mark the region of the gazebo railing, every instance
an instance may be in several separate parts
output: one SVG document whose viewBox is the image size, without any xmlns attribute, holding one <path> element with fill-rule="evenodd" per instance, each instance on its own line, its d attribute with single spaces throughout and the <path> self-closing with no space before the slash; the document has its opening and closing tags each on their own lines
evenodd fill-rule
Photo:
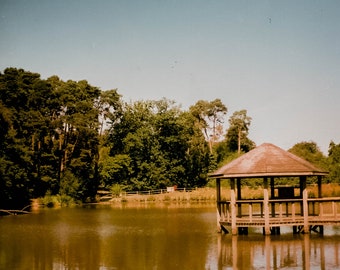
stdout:
<svg viewBox="0 0 340 270">
<path fill-rule="evenodd" d="M 303 220 L 303 200 L 299 198 L 300 199 L 271 199 L 268 201 L 269 211 L 269 218 L 270 222 L 279 222 L 283 223 L 288 222 L 298 222 Z M 340 223 L 340 198 L 336 197 L 337 198 L 310 198 L 307 200 L 308 210 L 308 218 L 311 222 L 326 221 L 330 222 L 332 221 Z M 235 212 L 236 220 L 239 221 L 252 223 L 253 222 L 259 222 L 264 219 L 265 214 L 264 211 L 264 200 L 236 200 L 235 207 Z M 228 223 L 232 223 L 232 210 L 230 201 L 220 201 L 219 203 L 220 221 Z"/>
<path fill-rule="evenodd" d="M 338 197 L 329 197 L 327 198 L 318 198 L 308 199 L 308 207 L 310 219 L 312 222 L 319 221 L 328 221 L 340 222 L 340 198 Z"/>
</svg>

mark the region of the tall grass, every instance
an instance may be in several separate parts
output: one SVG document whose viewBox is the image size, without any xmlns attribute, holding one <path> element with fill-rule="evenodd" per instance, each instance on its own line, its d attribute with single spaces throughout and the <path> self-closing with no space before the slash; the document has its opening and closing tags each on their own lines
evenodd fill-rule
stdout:
<svg viewBox="0 0 340 270">
<path fill-rule="evenodd" d="M 39 199 L 39 204 L 50 208 L 62 207 L 66 207 L 71 206 L 76 204 L 75 200 L 71 197 L 67 195 L 50 195 L 48 192 L 44 197 L 40 198 Z"/>
<path fill-rule="evenodd" d="M 335 183 L 329 183 L 327 184 L 323 184 L 321 190 L 322 190 L 321 193 L 322 197 L 340 197 L 340 185 Z M 313 198 L 318 197 L 318 187 L 317 185 L 307 186 L 308 193 L 308 197 Z"/>
<path fill-rule="evenodd" d="M 152 204 L 162 203 L 179 205 L 180 204 L 209 203 L 216 203 L 216 188 L 212 187 L 198 188 L 189 192 L 179 191 L 163 193 L 164 194 L 141 195 L 119 196 L 118 187 L 113 187 L 111 191 L 114 195 L 111 200 L 105 203 L 127 203 L 131 204 L 142 203 L 148 203 Z M 49 207 L 61 207 L 73 205 L 77 203 L 70 197 L 65 195 L 51 195 L 47 193 L 44 197 L 39 199 L 39 204 Z M 246 186 L 242 186 L 242 192 L 241 190 L 242 199 L 263 199 L 263 187 L 260 186 L 256 188 Z M 322 184 L 322 197 L 340 197 L 340 184 L 329 183 L 331 184 Z M 307 188 L 309 198 L 314 198 L 318 196 L 318 185 L 309 185 Z M 230 186 L 221 186 L 221 200 L 230 200 Z"/>
<path fill-rule="evenodd" d="M 179 191 L 163 193 L 164 194 L 142 195 L 136 195 L 122 196 L 118 198 L 112 198 L 111 202 L 124 202 L 133 203 L 140 202 L 157 203 L 161 202 L 168 203 L 184 203 L 207 202 L 216 202 L 216 193 L 215 189 L 211 188 L 200 188 L 189 192 L 179 192 Z"/>
<path fill-rule="evenodd" d="M 110 202 L 119 202 L 136 203 L 140 202 L 149 203 L 194 203 L 207 202 L 216 203 L 216 189 L 211 187 L 206 187 L 204 188 L 199 188 L 195 190 L 188 192 L 170 192 L 161 194 L 145 195 L 139 195 L 125 196 L 113 198 Z M 242 199 L 263 199 L 263 187 L 254 188 L 247 186 L 242 186 L 242 192 L 241 190 Z M 340 197 L 340 185 L 336 184 L 322 184 L 322 197 Z M 312 185 L 307 187 L 308 195 L 310 198 L 317 197 L 318 191 L 317 185 Z M 230 200 L 230 187 L 221 187 L 221 200 Z M 296 194 L 297 196 L 300 194 Z"/>
</svg>

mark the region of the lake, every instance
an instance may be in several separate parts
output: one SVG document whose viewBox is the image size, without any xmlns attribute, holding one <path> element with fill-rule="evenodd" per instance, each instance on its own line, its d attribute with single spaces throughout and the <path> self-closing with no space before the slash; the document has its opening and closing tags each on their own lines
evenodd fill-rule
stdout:
<svg viewBox="0 0 340 270">
<path fill-rule="evenodd" d="M 55 209 L 42 209 L 35 213 L 24 215 L 0 217 L 0 269 L 165 269 L 328 269 L 340 269 L 340 227 L 325 227 L 325 236 L 315 234 L 305 235 L 292 235 L 290 228 L 282 228 L 280 236 L 263 236 L 260 231 L 250 231 L 249 236 L 235 236 L 219 234 L 216 227 L 216 211 L 214 205 L 142 205 L 136 206 L 128 206 L 94 205 L 79 207 Z"/>
</svg>

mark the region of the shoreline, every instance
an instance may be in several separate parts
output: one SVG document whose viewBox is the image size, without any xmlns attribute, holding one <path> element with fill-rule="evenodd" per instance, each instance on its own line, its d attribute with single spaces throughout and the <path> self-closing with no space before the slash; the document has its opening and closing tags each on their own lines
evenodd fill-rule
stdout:
<svg viewBox="0 0 340 270">
<path fill-rule="evenodd" d="M 101 197 L 98 196 L 96 202 L 81 203 L 77 203 L 73 201 L 67 202 L 60 201 L 61 195 L 49 196 L 48 199 L 44 198 L 36 198 L 31 200 L 30 208 L 29 211 L 25 211 L 25 214 L 35 212 L 42 208 L 52 208 L 69 207 L 79 205 L 111 205 L 114 207 L 121 207 L 145 205 L 156 206 L 167 206 L 171 205 L 181 207 L 190 205 L 192 206 L 201 204 L 205 205 L 212 204 L 216 204 L 216 189 L 213 187 L 206 187 L 188 191 L 173 191 L 160 194 L 137 194 L 129 195 L 125 193 L 115 197 L 106 195 Z M 340 184 L 330 183 L 322 185 L 322 193 L 323 197 L 331 197 L 340 195 Z M 256 189 L 246 186 L 242 188 L 245 199 L 260 199 L 263 195 L 263 188 L 261 187 Z M 228 187 L 222 188 L 221 196 L 221 200 L 230 200 L 230 191 Z M 315 196 L 317 187 L 313 185 L 308 185 L 308 198 L 314 198 Z M 19 210 L 11 210 L 13 213 L 7 213 L 8 209 L 4 209 L 2 215 L 9 214 L 15 215 L 19 211 L 26 210 L 26 206 L 25 209 Z"/>
</svg>

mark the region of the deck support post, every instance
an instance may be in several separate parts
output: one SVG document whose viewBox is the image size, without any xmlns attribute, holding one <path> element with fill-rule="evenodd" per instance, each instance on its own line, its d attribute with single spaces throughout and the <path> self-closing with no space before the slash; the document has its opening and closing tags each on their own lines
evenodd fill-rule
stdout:
<svg viewBox="0 0 340 270">
<path fill-rule="evenodd" d="M 236 181 L 237 196 L 237 200 L 242 200 L 241 187 L 241 179 L 239 178 L 237 178 Z M 238 208 L 237 206 L 238 212 L 238 217 L 242 217 L 242 209 L 241 204 L 238 204 Z"/>
<path fill-rule="evenodd" d="M 237 191 L 237 200 L 242 200 L 241 187 L 241 179 L 239 178 L 236 179 Z"/>
<path fill-rule="evenodd" d="M 319 176 L 317 177 L 318 181 L 318 198 L 322 198 L 322 176 Z"/>
<path fill-rule="evenodd" d="M 271 234 L 269 222 L 269 202 L 268 185 L 268 181 L 267 177 L 264 177 L 264 188 L 263 190 L 264 194 L 264 198 L 263 202 L 264 212 L 265 224 L 264 233 L 265 235 L 269 235 Z"/>
<path fill-rule="evenodd" d="M 270 189 L 271 191 L 270 198 L 273 199 L 275 198 L 275 186 L 274 177 L 271 177 L 270 180 Z M 272 217 L 275 217 L 275 204 L 272 204 L 271 207 Z"/>
<path fill-rule="evenodd" d="M 301 176 L 300 179 L 300 187 L 302 191 L 303 207 L 302 206 L 303 210 L 304 226 L 303 232 L 305 233 L 309 233 L 309 229 L 308 214 L 308 195 L 306 187 L 306 176 Z"/>
<path fill-rule="evenodd" d="M 230 180 L 230 195 L 231 217 L 231 225 L 232 235 L 237 235 L 237 230 L 238 232 L 236 225 L 236 202 L 235 185 L 235 180 L 236 179 L 232 178 Z"/>
<path fill-rule="evenodd" d="M 221 226 L 220 224 L 221 218 L 221 203 L 220 205 L 221 197 L 220 182 L 220 178 L 216 178 L 216 192 L 217 214 L 217 229 L 220 234 L 221 230 Z"/>
</svg>

